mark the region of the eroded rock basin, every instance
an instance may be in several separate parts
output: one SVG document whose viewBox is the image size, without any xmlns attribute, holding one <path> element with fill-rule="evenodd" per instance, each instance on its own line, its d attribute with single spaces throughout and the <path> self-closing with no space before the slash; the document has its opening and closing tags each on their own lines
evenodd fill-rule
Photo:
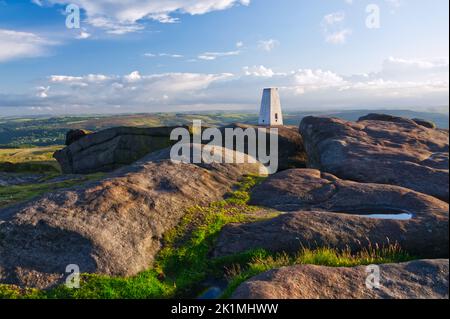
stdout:
<svg viewBox="0 0 450 319">
<path fill-rule="evenodd" d="M 273 175 L 253 190 L 251 203 L 287 212 L 273 219 L 249 224 L 228 224 L 221 232 L 213 256 L 223 256 L 259 248 L 263 248 L 272 252 L 286 252 L 294 254 L 304 247 L 311 248 L 329 247 L 343 250 L 349 248 L 355 251 L 371 247 L 376 244 L 381 246 L 396 243 L 414 256 L 426 258 L 448 258 L 448 204 L 433 197 L 397 186 L 377 184 L 366 184 L 342 180 L 332 175 L 309 169 L 293 169 Z"/>
<path fill-rule="evenodd" d="M 299 265 L 272 270 L 257 276 L 244 283 L 235 291 L 233 298 L 244 299 L 380 299 L 419 299 L 423 298 L 436 299 L 448 299 L 448 278 L 449 264 L 448 260 L 421 260 L 404 263 L 379 265 L 382 285 L 375 288 L 366 285 L 367 272 L 365 266 L 347 268 L 343 267 L 336 268 L 310 265 Z"/>
</svg>

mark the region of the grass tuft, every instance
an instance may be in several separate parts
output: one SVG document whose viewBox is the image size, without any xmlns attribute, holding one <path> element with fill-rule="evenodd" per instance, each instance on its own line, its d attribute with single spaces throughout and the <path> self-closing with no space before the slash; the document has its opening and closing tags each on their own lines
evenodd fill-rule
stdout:
<svg viewBox="0 0 450 319">
<path fill-rule="evenodd" d="M 414 257 L 403 251 L 398 244 L 392 244 L 382 247 L 376 246 L 361 250 L 354 253 L 349 249 L 343 250 L 338 250 L 331 248 L 303 249 L 295 256 L 290 256 L 284 253 L 273 255 L 270 254 L 253 257 L 243 270 L 240 264 L 234 265 L 228 271 L 227 276 L 229 279 L 229 284 L 222 296 L 224 298 L 229 298 L 238 286 L 250 278 L 267 271 L 281 267 L 306 264 L 334 267 L 353 267 L 363 265 L 380 264 L 406 262 L 414 259 Z"/>
</svg>

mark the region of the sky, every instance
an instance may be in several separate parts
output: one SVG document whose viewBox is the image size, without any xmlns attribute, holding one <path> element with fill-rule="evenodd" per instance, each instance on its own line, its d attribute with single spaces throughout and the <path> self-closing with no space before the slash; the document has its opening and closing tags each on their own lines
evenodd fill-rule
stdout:
<svg viewBox="0 0 450 319">
<path fill-rule="evenodd" d="M 173 111 L 238 110 L 257 110 L 264 87 L 279 87 L 284 110 L 404 109 L 420 111 L 441 111 L 449 104 L 449 0 L 151 0 L 0 0 L 0 116 L 16 115 L 118 113 Z"/>
</svg>

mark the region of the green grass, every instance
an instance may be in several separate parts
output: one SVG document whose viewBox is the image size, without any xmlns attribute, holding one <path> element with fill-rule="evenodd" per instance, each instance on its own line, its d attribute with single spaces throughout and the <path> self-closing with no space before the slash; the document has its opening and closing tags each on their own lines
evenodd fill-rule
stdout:
<svg viewBox="0 0 450 319">
<path fill-rule="evenodd" d="M 361 250 L 355 253 L 349 250 L 340 251 L 333 248 L 303 249 L 295 256 L 290 256 L 284 253 L 280 254 L 272 255 L 264 251 L 262 251 L 256 256 L 251 259 L 244 268 L 239 264 L 235 264 L 227 270 L 229 280 L 229 284 L 227 288 L 223 293 L 222 298 L 229 298 L 238 286 L 247 280 L 257 275 L 267 271 L 281 267 L 306 264 L 333 267 L 353 267 L 363 265 L 380 264 L 406 262 L 415 258 L 403 251 L 399 245 L 395 244 L 391 244 L 383 247 L 376 246 Z"/>
<path fill-rule="evenodd" d="M 60 170 L 59 165 L 53 157 L 54 152 L 62 148 L 62 146 L 51 146 L 47 147 L 16 148 L 6 149 L 0 149 L 0 173 L 4 172 L 9 173 L 16 173 L 20 175 L 35 174 L 39 174 L 43 176 L 38 182 L 26 184 L 6 186 L 0 186 L 0 208 L 16 203 L 27 200 L 45 193 L 60 189 L 75 186 L 93 180 L 101 178 L 104 174 L 94 174 L 58 182 L 51 182 L 50 180 L 60 175 Z"/>
<path fill-rule="evenodd" d="M 51 178 L 59 176 L 56 174 L 51 174 L 44 176 L 39 183 L 8 186 L 0 186 L 0 208 L 30 199 L 48 192 L 79 185 L 87 182 L 99 179 L 105 175 L 102 173 L 98 173 L 59 182 L 48 182 Z"/>
<path fill-rule="evenodd" d="M 204 207 L 196 206 L 188 209 L 186 214 L 178 226 L 164 235 L 164 247 L 157 256 L 153 268 L 129 278 L 113 277 L 91 274 L 82 274 L 80 289 L 70 289 L 62 285 L 49 290 L 22 290 L 12 286 L 0 285 L 0 298 L 44 298 L 107 299 L 182 298 L 194 298 L 207 288 L 203 283 L 207 280 L 221 280 L 228 278 L 229 284 L 222 297 L 229 297 L 239 284 L 251 277 L 265 271 L 278 267 L 302 263 L 307 263 L 330 266 L 347 266 L 405 261 L 411 259 L 408 255 L 402 252 L 398 246 L 383 248 L 375 248 L 353 255 L 350 251 L 340 252 L 330 249 L 304 250 L 296 256 L 289 256 L 285 254 L 274 255 L 260 249 L 212 260 L 208 255 L 221 229 L 227 224 L 237 222 L 250 222 L 272 217 L 276 214 L 259 215 L 260 208 L 248 205 L 249 190 L 263 180 L 259 177 L 247 176 L 225 200 Z"/>
<path fill-rule="evenodd" d="M 62 146 L 50 146 L 48 147 L 13 148 L 8 148 L 0 149 L 0 172 L 19 173 L 55 173 L 60 171 L 59 165 L 53 157 L 54 152 L 62 148 Z"/>
</svg>

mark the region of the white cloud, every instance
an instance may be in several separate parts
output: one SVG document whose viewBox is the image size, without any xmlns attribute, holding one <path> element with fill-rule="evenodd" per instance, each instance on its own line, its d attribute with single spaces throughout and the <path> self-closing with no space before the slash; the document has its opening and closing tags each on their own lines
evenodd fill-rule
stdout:
<svg viewBox="0 0 450 319">
<path fill-rule="evenodd" d="M 345 29 L 332 33 L 326 34 L 325 39 L 326 42 L 332 44 L 342 44 L 346 43 L 348 36 L 351 35 L 352 31 L 349 29 Z"/>
<path fill-rule="evenodd" d="M 224 10 L 240 4 L 246 6 L 250 5 L 250 0 L 98 0 L 94 1 L 90 0 L 40 0 L 34 2 L 39 5 L 43 3 L 52 4 L 76 4 L 86 12 L 88 23 L 96 27 L 104 29 L 113 34 L 123 34 L 142 30 L 143 26 L 139 24 L 139 21 L 147 19 L 155 20 L 164 23 L 173 23 L 179 20 L 173 14 L 182 14 L 199 15 L 214 11 Z"/>
<path fill-rule="evenodd" d="M 345 85 L 346 81 L 340 76 L 333 72 L 329 71 L 306 69 L 301 69 L 293 73 L 294 83 L 294 87 L 297 93 L 303 93 L 307 91 L 325 89 L 325 88 L 338 87 Z"/>
<path fill-rule="evenodd" d="M 346 16 L 344 11 L 337 12 L 331 13 L 324 16 L 321 23 L 322 29 L 326 42 L 332 44 L 342 44 L 346 43 L 348 37 L 352 34 L 352 30 L 344 27 Z"/>
<path fill-rule="evenodd" d="M 27 58 L 41 56 L 47 54 L 47 48 L 53 44 L 52 42 L 33 33 L 10 30 L 0 29 L 0 62 L 2 62 L 20 58 Z"/>
<path fill-rule="evenodd" d="M 183 58 L 184 56 L 180 54 L 161 53 L 156 54 L 152 53 L 145 53 L 144 56 L 147 57 L 166 57 L 178 59 L 179 58 Z"/>
<path fill-rule="evenodd" d="M 437 76 L 441 77 L 443 73 L 448 73 L 449 65 L 448 58 L 440 58 L 424 60 L 425 59 L 403 59 L 392 57 L 390 57 L 383 62 L 383 75 L 390 77 L 405 76 L 411 78 L 415 78 L 427 76 Z"/>
<path fill-rule="evenodd" d="M 228 51 L 226 52 L 207 52 L 203 53 L 198 56 L 198 59 L 210 61 L 213 60 L 215 60 L 220 57 L 232 56 L 236 56 L 240 54 L 240 51 Z"/>
<path fill-rule="evenodd" d="M 279 41 L 278 41 L 274 39 L 270 39 L 268 40 L 262 40 L 258 42 L 258 48 L 264 51 L 269 52 L 271 51 L 280 44 Z"/>
<path fill-rule="evenodd" d="M 401 6 L 402 5 L 402 1 L 400 0 L 385 0 L 387 4 L 393 7 L 397 8 Z"/>
<path fill-rule="evenodd" d="M 160 53 L 159 56 L 162 57 L 178 58 L 182 58 L 185 56 L 178 54 L 174 54 L 164 53 Z"/>
<path fill-rule="evenodd" d="M 87 39 L 91 37 L 91 34 L 85 31 L 81 31 L 77 37 L 75 38 L 80 39 Z"/>
<path fill-rule="evenodd" d="M 121 112 L 170 111 L 209 109 L 221 109 L 229 107 L 257 109 L 262 88 L 267 87 L 279 87 L 284 105 L 288 107 L 325 109 L 323 108 L 367 108 L 408 107 L 442 105 L 448 104 L 449 80 L 449 71 L 448 58 L 436 59 L 403 59 L 391 57 L 386 59 L 379 70 L 371 73 L 346 76 L 330 70 L 306 68 L 290 71 L 276 72 L 270 67 L 261 65 L 244 67 L 240 76 L 229 73 L 210 74 L 202 73 L 178 73 L 146 74 L 136 71 L 123 75 L 88 74 L 84 75 L 53 75 L 41 83 L 32 96 L 5 96 L 0 94 L 0 107 L 52 107 L 56 112 L 64 108 L 68 112 L 102 112 L 111 113 L 120 106 Z"/>
<path fill-rule="evenodd" d="M 49 77 L 48 81 L 51 86 L 51 94 L 49 94 L 49 87 L 43 85 L 38 91 L 45 94 L 40 96 L 52 101 L 67 97 L 73 105 L 84 105 L 94 107 L 105 107 L 109 105 L 128 105 L 131 107 L 138 105 L 145 105 L 155 103 L 165 103 L 172 102 L 189 97 L 196 96 L 197 92 L 207 89 L 211 84 L 229 79 L 234 76 L 228 73 L 218 74 L 183 73 L 170 73 L 143 75 L 138 71 L 134 71 L 128 74 L 122 76 L 114 75 L 90 74 L 81 76 L 59 75 L 53 75 Z"/>
<path fill-rule="evenodd" d="M 239 41 L 236 43 L 236 47 L 239 48 L 243 47 L 244 45 L 245 44 L 241 41 Z"/>
<path fill-rule="evenodd" d="M 323 24 L 327 26 L 333 25 L 335 24 L 342 23 L 345 19 L 345 13 L 341 11 L 340 12 L 336 12 L 328 14 L 323 17 Z"/>
<path fill-rule="evenodd" d="M 41 98 L 46 98 L 48 97 L 48 93 L 50 89 L 50 86 L 40 86 L 42 87 L 38 87 L 37 90 L 38 91 L 37 96 Z"/>
<path fill-rule="evenodd" d="M 138 71 L 134 71 L 128 75 L 124 76 L 125 81 L 131 83 L 139 81 L 143 78 L 142 77 Z"/>
<path fill-rule="evenodd" d="M 244 74 L 248 76 L 263 77 L 272 77 L 276 74 L 275 73 L 272 69 L 264 67 L 263 65 L 259 65 L 261 66 L 257 66 L 249 67 L 247 66 L 243 68 Z"/>
</svg>

